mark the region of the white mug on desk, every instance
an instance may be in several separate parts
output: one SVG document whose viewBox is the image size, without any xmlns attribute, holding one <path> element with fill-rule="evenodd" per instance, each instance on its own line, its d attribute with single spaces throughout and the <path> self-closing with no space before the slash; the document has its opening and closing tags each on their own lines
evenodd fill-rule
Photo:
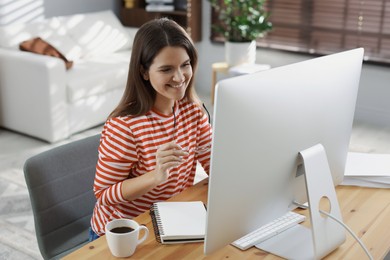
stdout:
<svg viewBox="0 0 390 260">
<path fill-rule="evenodd" d="M 115 219 L 106 224 L 105 230 L 106 232 L 106 238 L 108 246 L 112 254 L 117 257 L 127 257 L 132 255 L 135 251 L 136 247 L 140 244 L 145 241 L 149 234 L 149 231 L 147 227 L 138 224 L 136 221 L 128 219 Z M 139 237 L 140 230 L 144 230 L 144 235 L 140 240 Z"/>
</svg>

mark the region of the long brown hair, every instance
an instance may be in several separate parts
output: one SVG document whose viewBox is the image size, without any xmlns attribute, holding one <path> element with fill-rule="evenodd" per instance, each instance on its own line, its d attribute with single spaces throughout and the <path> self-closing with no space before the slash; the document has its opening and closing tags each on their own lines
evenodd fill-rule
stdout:
<svg viewBox="0 0 390 260">
<path fill-rule="evenodd" d="M 179 47 L 183 47 L 189 56 L 193 74 L 185 93 L 184 99 L 190 102 L 194 102 L 200 105 L 201 103 L 196 93 L 193 82 L 198 62 L 198 55 L 192 41 L 183 28 L 174 21 L 167 18 L 160 18 L 148 22 L 141 26 L 135 35 L 130 62 L 127 83 L 123 96 L 118 105 L 109 116 L 109 118 L 120 116 L 139 116 L 145 114 L 152 109 L 155 101 L 156 93 L 149 81 L 145 80 L 142 76 L 142 71 L 148 71 L 156 55 L 166 46 Z"/>
</svg>

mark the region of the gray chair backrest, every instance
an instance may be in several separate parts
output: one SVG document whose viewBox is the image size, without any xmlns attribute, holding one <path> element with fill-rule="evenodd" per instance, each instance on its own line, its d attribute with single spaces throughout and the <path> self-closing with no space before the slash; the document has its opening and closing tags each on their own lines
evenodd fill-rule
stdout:
<svg viewBox="0 0 390 260">
<path fill-rule="evenodd" d="M 56 259 L 69 253 L 83 244 L 88 240 L 88 229 L 90 226 L 90 220 L 96 200 L 93 191 L 93 185 L 98 154 L 98 149 L 100 134 L 57 147 L 32 157 L 25 162 L 24 169 L 24 173 L 30 196 L 33 212 L 37 239 L 40 251 L 44 259 Z"/>
</svg>

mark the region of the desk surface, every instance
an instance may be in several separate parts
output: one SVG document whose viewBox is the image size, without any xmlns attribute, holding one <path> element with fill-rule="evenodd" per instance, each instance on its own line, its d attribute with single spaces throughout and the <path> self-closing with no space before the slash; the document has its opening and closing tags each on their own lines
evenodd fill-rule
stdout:
<svg viewBox="0 0 390 260">
<path fill-rule="evenodd" d="M 390 247 L 390 190 L 344 186 L 338 186 L 336 190 L 344 222 L 354 231 L 370 251 L 374 259 L 383 259 L 389 251 Z M 182 244 L 174 245 L 163 245 L 156 242 L 150 216 L 147 212 L 135 218 L 136 221 L 147 226 L 151 233 L 145 242 L 137 247 L 132 259 L 160 259 L 164 258 L 169 259 L 251 259 L 255 257 L 263 259 L 280 259 L 278 257 L 260 250 L 253 247 L 245 251 L 241 251 L 233 246 L 229 245 L 209 256 L 203 255 L 203 243 Z M 65 259 L 116 259 L 111 254 L 108 248 L 105 237 L 100 238 L 87 244 L 64 258 Z M 347 233 L 347 241 L 325 258 L 327 259 L 366 259 L 364 252 L 358 243 Z M 171 199 L 173 201 L 190 201 L 201 200 L 206 203 L 207 201 L 208 178 Z M 307 216 L 308 210 L 298 210 L 298 212 Z"/>
</svg>

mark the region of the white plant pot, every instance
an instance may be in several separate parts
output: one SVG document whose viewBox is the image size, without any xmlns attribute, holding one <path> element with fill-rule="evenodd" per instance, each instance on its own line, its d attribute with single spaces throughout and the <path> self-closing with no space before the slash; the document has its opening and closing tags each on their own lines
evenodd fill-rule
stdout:
<svg viewBox="0 0 390 260">
<path fill-rule="evenodd" d="M 225 59 L 229 66 L 234 66 L 246 63 L 249 64 L 254 64 L 256 60 L 256 41 L 254 40 L 250 42 L 232 42 L 226 41 L 225 44 Z"/>
</svg>

